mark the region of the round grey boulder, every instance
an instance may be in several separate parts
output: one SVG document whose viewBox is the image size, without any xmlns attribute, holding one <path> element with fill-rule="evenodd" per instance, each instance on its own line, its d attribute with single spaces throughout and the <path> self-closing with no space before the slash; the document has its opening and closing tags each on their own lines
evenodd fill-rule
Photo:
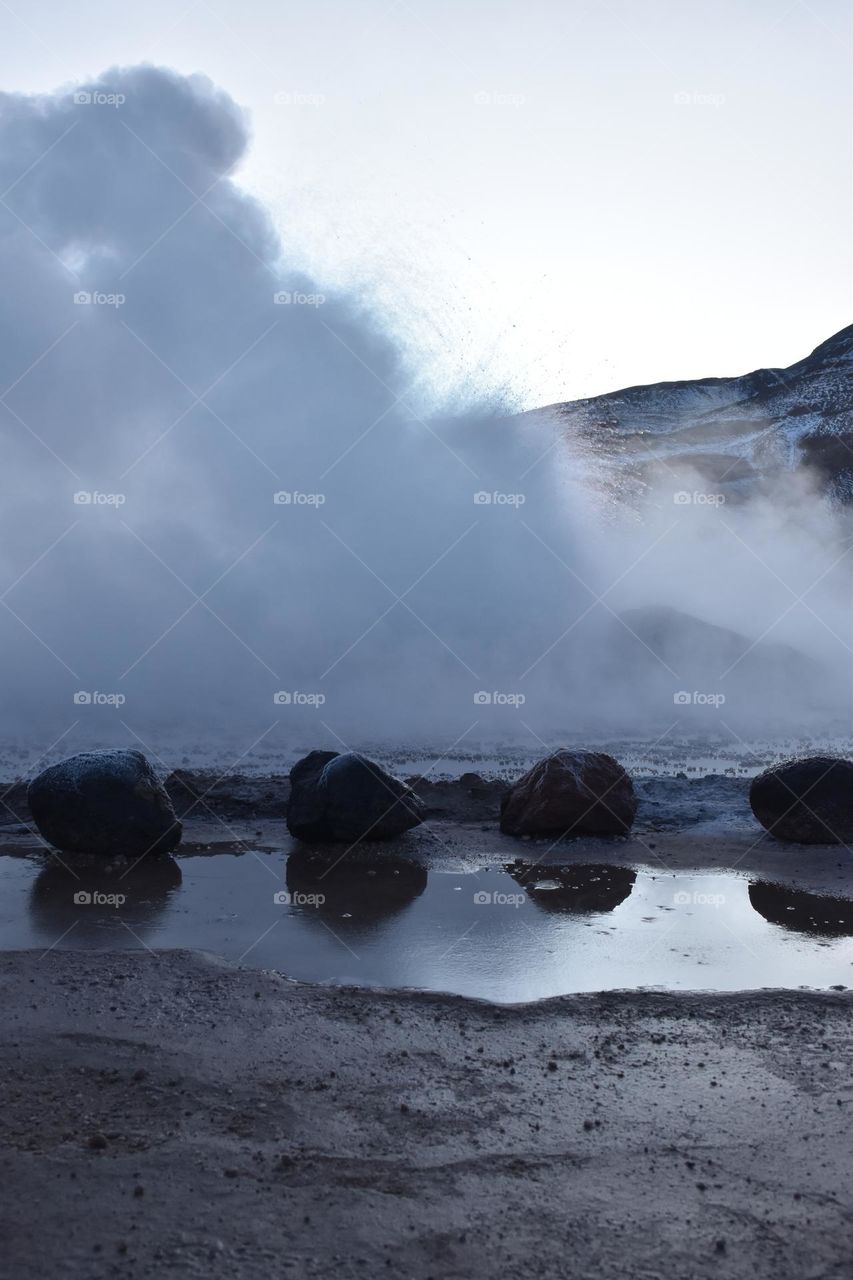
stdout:
<svg viewBox="0 0 853 1280">
<path fill-rule="evenodd" d="M 111 856 L 120 855 L 138 857 L 169 852 L 179 844 L 182 830 L 166 791 L 147 759 L 140 751 L 118 749 L 79 753 L 47 768 L 32 781 L 28 789 L 28 804 L 38 830 L 47 842 L 63 851 Z"/>
</svg>

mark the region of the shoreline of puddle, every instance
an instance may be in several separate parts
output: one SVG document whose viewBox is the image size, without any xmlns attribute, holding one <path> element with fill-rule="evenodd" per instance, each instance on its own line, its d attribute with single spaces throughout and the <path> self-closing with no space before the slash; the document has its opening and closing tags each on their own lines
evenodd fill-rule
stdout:
<svg viewBox="0 0 853 1280">
<path fill-rule="evenodd" d="M 580 860 L 576 849 L 563 849 L 559 862 L 536 863 L 535 848 L 524 849 L 527 859 L 460 868 L 386 854 L 333 859 L 304 850 L 287 852 L 280 847 L 203 850 L 191 846 L 169 857 L 124 867 L 19 849 L 0 856 L 0 950 L 150 950 L 188 949 L 214 954 L 231 963 L 276 971 L 303 982 L 371 988 L 443 992 L 510 1004 L 578 993 L 619 990 L 738 991 L 766 988 L 823 990 L 853 988 L 853 900 L 842 895 L 813 893 L 739 869 L 679 868 L 611 861 L 599 845 L 597 862 Z"/>
</svg>

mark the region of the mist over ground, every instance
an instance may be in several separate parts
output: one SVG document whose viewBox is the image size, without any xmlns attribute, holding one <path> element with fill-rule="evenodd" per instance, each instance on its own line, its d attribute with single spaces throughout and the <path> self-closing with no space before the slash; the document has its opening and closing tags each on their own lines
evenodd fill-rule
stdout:
<svg viewBox="0 0 853 1280">
<path fill-rule="evenodd" d="M 210 81 L 145 66 L 108 72 L 96 82 L 42 97 L 0 96 L 0 251 L 4 281 L 0 373 L 4 454 L 1 546 L 2 736 L 47 749 L 53 741 L 188 742 L 221 735 L 240 753 L 289 736 L 324 746 L 383 740 L 450 748 L 461 739 L 515 741 L 548 748 L 566 731 L 655 738 L 672 730 L 750 738 L 765 733 L 827 732 L 851 710 L 850 522 L 802 478 L 785 477 L 748 501 L 724 504 L 693 475 L 666 472 L 642 501 L 620 501 L 601 484 L 600 465 L 547 413 L 514 419 L 473 370 L 463 409 L 425 404 L 421 374 L 358 296 L 335 294 L 302 272 L 265 211 L 234 179 L 250 144 L 249 121 Z"/>
</svg>

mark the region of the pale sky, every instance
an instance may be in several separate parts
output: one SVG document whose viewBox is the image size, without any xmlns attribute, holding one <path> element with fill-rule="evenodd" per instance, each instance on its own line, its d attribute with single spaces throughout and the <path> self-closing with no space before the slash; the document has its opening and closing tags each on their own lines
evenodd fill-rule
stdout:
<svg viewBox="0 0 853 1280">
<path fill-rule="evenodd" d="M 726 374 L 793 362 L 851 320 L 853 149 L 851 7 L 847 0 L 582 1 L 578 0 L 315 0 L 281 4 L 265 0 L 149 0 L 139 6 L 108 0 L 0 0 L 0 89 L 41 92 L 141 60 L 206 74 L 251 112 L 256 142 L 239 179 L 265 199 L 284 236 L 288 256 L 312 269 L 324 285 L 352 284 L 383 309 L 428 378 L 461 386 L 480 377 L 510 386 L 526 406 L 662 379 Z"/>
</svg>

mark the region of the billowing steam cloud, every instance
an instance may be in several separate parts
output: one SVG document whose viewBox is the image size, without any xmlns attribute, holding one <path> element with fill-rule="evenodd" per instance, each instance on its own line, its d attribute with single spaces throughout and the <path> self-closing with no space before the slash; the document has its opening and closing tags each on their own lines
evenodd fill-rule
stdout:
<svg viewBox="0 0 853 1280">
<path fill-rule="evenodd" d="M 708 692 L 740 688 L 727 702 L 733 718 L 780 710 L 779 689 L 787 689 L 791 722 L 803 713 L 786 652 L 769 655 L 781 684 L 754 682 L 757 649 L 735 665 L 748 679 L 719 671 L 718 654 L 682 671 L 684 636 L 647 607 L 665 604 L 748 633 L 805 647 L 823 663 L 848 659 L 837 566 L 808 600 L 823 622 L 785 621 L 764 557 L 798 561 L 815 580 L 815 549 L 830 562 L 843 551 L 834 519 L 809 498 L 807 528 L 780 521 L 772 504 L 728 514 L 724 535 L 714 509 L 681 511 L 667 494 L 644 520 L 600 518 L 583 458 L 545 417 L 511 423 L 494 403 L 452 420 L 430 420 L 408 394 L 416 376 L 357 298 L 332 296 L 291 262 L 264 211 L 233 180 L 249 136 L 241 111 L 207 81 L 144 67 L 110 73 L 94 84 L 46 98 L 0 97 L 0 257 L 3 272 L 0 421 L 4 443 L 0 629 L 4 658 L 2 713 L 5 731 L 46 739 L 69 728 L 126 741 L 120 719 L 146 739 L 224 732 L 245 748 L 264 732 L 328 743 L 383 738 L 450 745 L 461 733 L 545 740 L 562 729 L 640 730 L 672 719 L 675 692 L 701 678 Z"/>
</svg>

